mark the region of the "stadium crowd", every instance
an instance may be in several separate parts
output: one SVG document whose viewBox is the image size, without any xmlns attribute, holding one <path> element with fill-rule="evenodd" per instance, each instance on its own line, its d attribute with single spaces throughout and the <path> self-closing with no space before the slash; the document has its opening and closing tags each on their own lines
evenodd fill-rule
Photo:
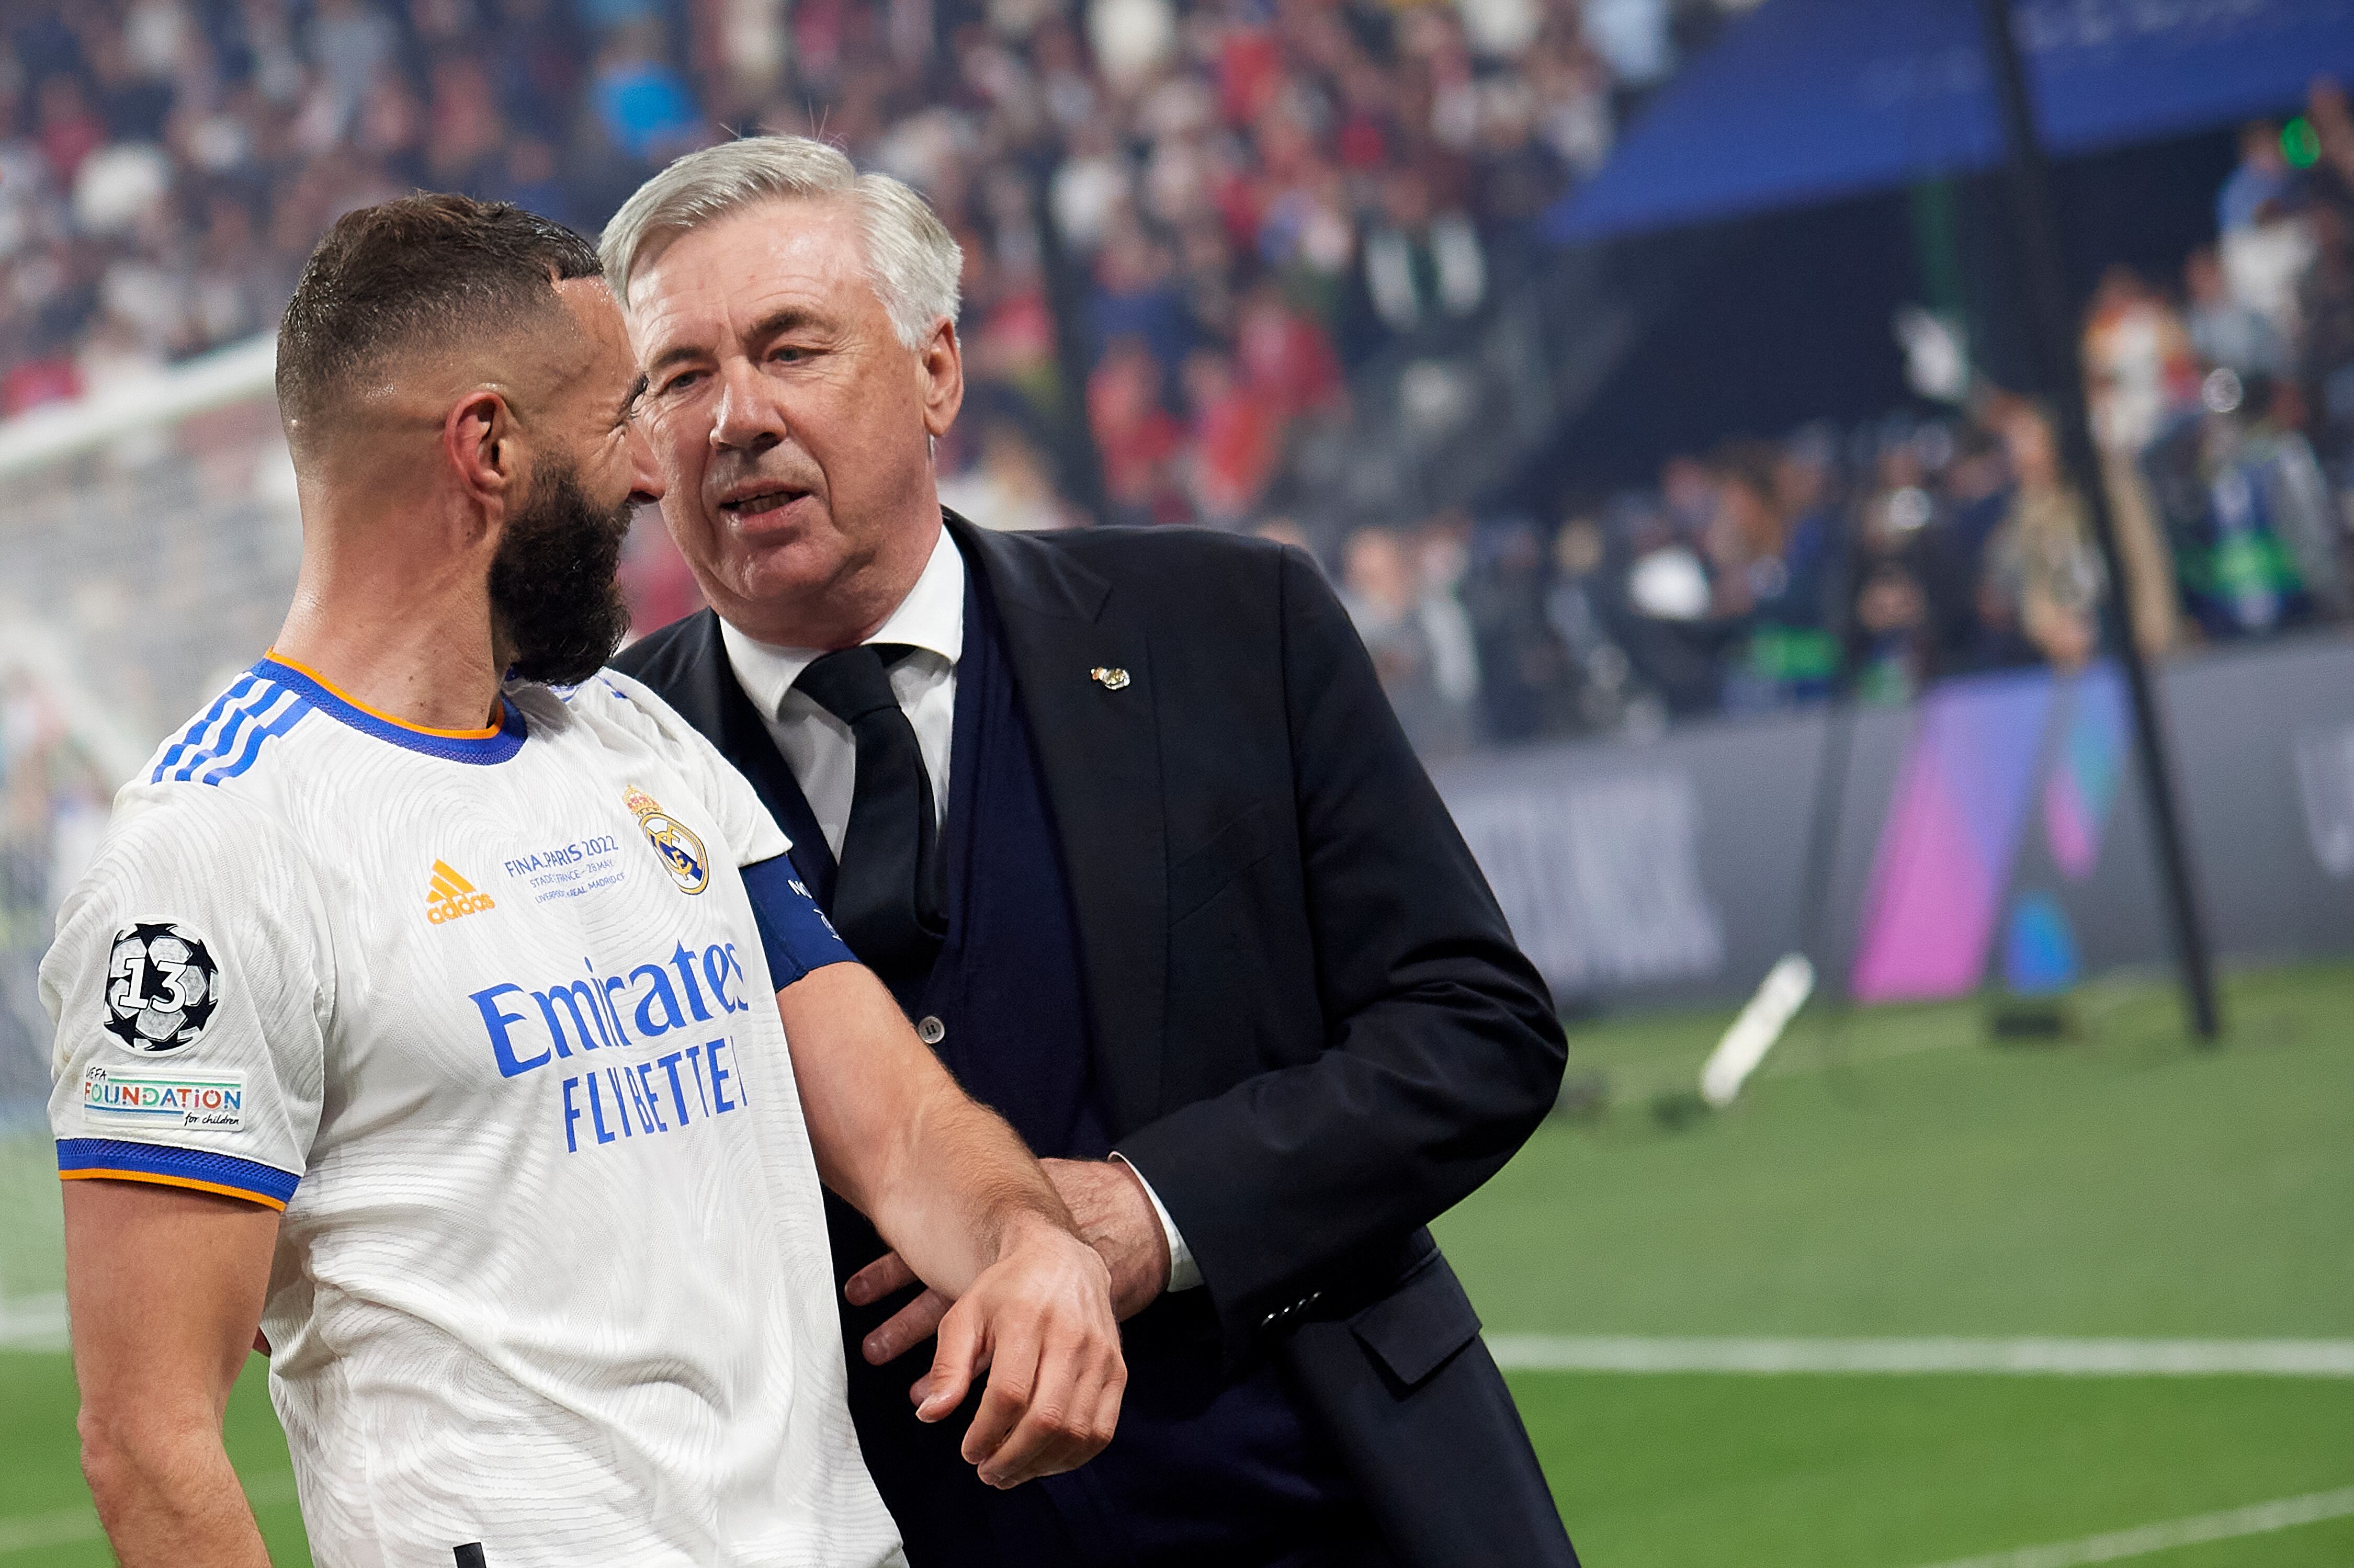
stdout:
<svg viewBox="0 0 2354 1568">
<path fill-rule="evenodd" d="M 1938 676 L 2036 663 L 2075 669 L 2100 653 L 2108 583 L 2084 499 L 2062 477 L 2050 409 L 1982 383 L 1943 408 L 1925 402 L 1853 429 L 1811 425 L 1779 441 L 1741 440 L 1667 461 L 1652 488 L 1572 503 L 1561 521 L 1444 514 L 1406 530 L 1361 530 L 1339 549 L 1339 580 L 1408 726 L 1426 753 L 1538 736 L 1653 728 L 1672 715 L 1764 710 L 1853 691 L 1867 700 L 1902 700 Z M 2297 123 L 2247 126 L 2240 163 L 2217 197 L 2217 238 L 2186 258 L 2178 282 L 2112 269 L 2090 302 L 2082 347 L 2105 491 L 2117 528 L 2126 621 L 2147 653 L 2354 620 L 2354 118 L 2337 86 L 2322 82 Z"/>
<path fill-rule="evenodd" d="M 1288 422 L 1336 405 L 1344 365 L 1387 340 L 1471 313 L 1518 262 L 1532 217 L 1607 154 L 1617 121 L 1735 0 L 25 0 L 0 30 L 0 416 L 268 329 L 313 242 L 339 212 L 417 186 L 507 198 L 592 232 L 648 174 L 682 150 L 758 128 L 821 134 L 926 193 L 966 246 L 965 331 L 976 408 L 947 465 L 975 508 L 1022 524 L 1067 521 L 1049 454 L 1092 431 L 1112 517 L 1134 521 L 1246 518 L 1281 453 Z M 1059 382 L 1058 329 L 1088 372 L 1069 398 Z"/>
<path fill-rule="evenodd" d="M 817 132 L 925 192 L 963 241 L 968 409 L 941 452 L 944 499 L 1000 527 L 1181 520 L 1298 536 L 1267 499 L 1299 425 L 1343 416 L 1350 369 L 1400 338 L 1438 346 L 1532 264 L 1536 217 L 1606 155 L 1620 120 L 1742 0 L 29 0 L 0 31 L 0 417 L 77 395 L 270 328 L 314 238 L 341 211 L 419 185 L 508 198 L 589 230 L 669 156 L 738 130 Z M 1447 514 L 1320 545 L 1419 744 L 1431 751 L 1820 698 L 1839 683 L 1898 694 L 1947 672 L 2093 656 L 2105 581 L 2079 498 L 2061 482 L 2046 411 L 1982 387 L 1962 407 L 1672 459 L 1650 492 L 1580 499 L 1553 518 Z M 2151 651 L 2348 615 L 2346 507 L 2354 427 L 2354 135 L 2342 94 L 2317 87 L 2297 147 L 2256 126 L 2218 204 L 2218 241 L 2161 281 L 2113 273 L 2094 302 L 2084 345 L 2134 627 Z M 697 602 L 677 557 L 650 537 L 628 565 L 641 626 L 660 625 Z"/>
</svg>

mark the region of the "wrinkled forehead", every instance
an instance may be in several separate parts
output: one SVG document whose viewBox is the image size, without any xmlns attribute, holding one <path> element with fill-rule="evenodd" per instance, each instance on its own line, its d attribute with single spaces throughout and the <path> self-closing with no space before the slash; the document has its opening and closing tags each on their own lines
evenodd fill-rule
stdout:
<svg viewBox="0 0 2354 1568">
<path fill-rule="evenodd" d="M 683 331 L 700 335 L 759 320 L 784 303 L 848 314 L 882 308 L 868 275 L 864 237 L 855 204 L 842 196 L 761 198 L 650 243 L 630 270 L 627 323 L 642 352 Z"/>
</svg>

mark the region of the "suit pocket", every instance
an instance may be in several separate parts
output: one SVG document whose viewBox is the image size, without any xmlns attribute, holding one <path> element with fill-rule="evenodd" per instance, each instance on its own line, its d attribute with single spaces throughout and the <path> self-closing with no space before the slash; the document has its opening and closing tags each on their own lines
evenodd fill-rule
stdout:
<svg viewBox="0 0 2354 1568">
<path fill-rule="evenodd" d="M 1255 806 L 1220 830 L 1205 846 L 1175 863 L 1170 875 L 1170 906 L 1172 925 L 1204 906 L 1235 878 L 1267 857 L 1274 846 L 1266 804 Z"/>
<path fill-rule="evenodd" d="M 1374 1360 L 1407 1392 L 1418 1386 L 1479 1335 L 1482 1323 L 1444 1256 L 1435 1250 L 1395 1289 L 1348 1319 L 1352 1331 Z"/>
</svg>

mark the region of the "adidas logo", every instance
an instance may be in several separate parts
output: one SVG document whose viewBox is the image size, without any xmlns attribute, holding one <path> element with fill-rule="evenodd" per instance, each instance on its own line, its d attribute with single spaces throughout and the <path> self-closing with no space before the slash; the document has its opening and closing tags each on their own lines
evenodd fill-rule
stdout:
<svg viewBox="0 0 2354 1568">
<path fill-rule="evenodd" d="M 437 859 L 433 865 L 428 897 L 428 922 L 438 925 L 496 906 L 491 897 L 476 890 L 467 879 L 446 863 Z"/>
</svg>

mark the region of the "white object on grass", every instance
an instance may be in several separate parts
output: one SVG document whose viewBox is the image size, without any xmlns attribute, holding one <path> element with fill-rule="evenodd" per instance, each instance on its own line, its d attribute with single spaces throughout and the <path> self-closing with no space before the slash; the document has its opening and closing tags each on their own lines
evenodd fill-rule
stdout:
<svg viewBox="0 0 2354 1568">
<path fill-rule="evenodd" d="M 1702 1070 L 1700 1093 L 1710 1106 L 1721 1108 L 1730 1104 L 1811 993 L 1816 978 L 1812 963 L 1804 954 L 1793 952 L 1777 961 L 1714 1049 Z"/>
<path fill-rule="evenodd" d="M 1949 1562 L 1936 1568 L 2084 1568 L 2208 1542 L 2237 1539 L 2354 1515 L 2354 1488 L 2347 1488 L 2143 1526 L 2070 1542 L 2047 1544 Z"/>
</svg>

